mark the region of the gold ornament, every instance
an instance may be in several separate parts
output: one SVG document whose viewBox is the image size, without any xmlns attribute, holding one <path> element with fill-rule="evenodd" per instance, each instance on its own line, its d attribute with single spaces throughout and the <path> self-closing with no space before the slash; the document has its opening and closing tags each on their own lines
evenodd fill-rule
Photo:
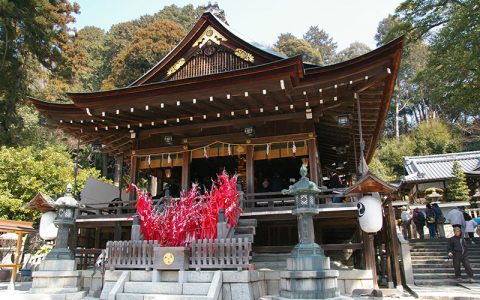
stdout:
<svg viewBox="0 0 480 300">
<path fill-rule="evenodd" d="M 254 56 L 250 53 L 242 49 L 238 48 L 237 48 L 234 53 L 236 56 L 246 61 L 254 63 Z"/>
<path fill-rule="evenodd" d="M 164 264 L 168 266 L 169 265 L 173 264 L 173 263 L 175 259 L 174 255 L 173 254 L 173 253 L 168 252 L 164 254 L 163 259 Z"/>
<path fill-rule="evenodd" d="M 197 47 L 201 48 L 206 44 L 210 44 L 214 43 L 220 46 L 220 42 L 224 42 L 228 40 L 225 37 L 212 27 L 208 26 L 201 36 L 193 43 L 192 48 Z"/>
<path fill-rule="evenodd" d="M 179 59 L 174 65 L 169 68 L 167 72 L 167 76 L 169 76 L 171 75 L 181 68 L 185 63 L 185 59 L 183 58 Z"/>
</svg>

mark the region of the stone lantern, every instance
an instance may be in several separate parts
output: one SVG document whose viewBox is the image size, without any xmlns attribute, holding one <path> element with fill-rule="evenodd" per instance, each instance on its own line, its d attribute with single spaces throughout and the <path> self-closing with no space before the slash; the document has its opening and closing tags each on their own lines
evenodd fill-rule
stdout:
<svg viewBox="0 0 480 300">
<path fill-rule="evenodd" d="M 281 296 L 286 298 L 297 299 L 321 299 L 334 297 L 338 296 L 337 282 L 337 278 L 339 274 L 337 270 L 330 270 L 330 263 L 329 258 L 324 256 L 324 252 L 320 245 L 316 244 L 315 240 L 313 220 L 313 215 L 318 213 L 319 210 L 315 202 L 315 197 L 321 190 L 315 183 L 310 181 L 306 176 L 308 171 L 303 164 L 300 169 L 301 178 L 298 182 L 290 186 L 288 190 L 282 190 L 283 194 L 293 195 L 295 198 L 296 207 L 291 213 L 297 216 L 298 226 L 299 242 L 293 249 L 289 258 L 287 258 L 287 271 L 281 272 Z"/>
<path fill-rule="evenodd" d="M 55 210 L 56 208 L 57 215 L 54 221 L 55 226 L 58 227 L 58 232 L 55 246 L 47 255 L 45 259 L 48 260 L 73 260 L 74 256 L 68 247 L 69 233 L 75 222 L 75 211 L 80 205 L 76 199 L 72 197 L 72 185 L 68 183 L 67 188 L 65 195 L 57 199 L 54 204 Z"/>
</svg>

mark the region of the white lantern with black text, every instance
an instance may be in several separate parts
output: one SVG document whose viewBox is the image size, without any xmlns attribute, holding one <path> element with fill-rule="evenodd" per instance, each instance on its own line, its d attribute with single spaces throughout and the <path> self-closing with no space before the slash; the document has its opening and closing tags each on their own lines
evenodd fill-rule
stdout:
<svg viewBox="0 0 480 300">
<path fill-rule="evenodd" d="M 369 196 L 364 196 L 359 200 L 357 205 L 359 222 L 361 228 L 364 232 L 371 233 L 375 233 L 381 230 L 383 224 L 383 220 L 382 207 L 380 199 Z"/>
</svg>

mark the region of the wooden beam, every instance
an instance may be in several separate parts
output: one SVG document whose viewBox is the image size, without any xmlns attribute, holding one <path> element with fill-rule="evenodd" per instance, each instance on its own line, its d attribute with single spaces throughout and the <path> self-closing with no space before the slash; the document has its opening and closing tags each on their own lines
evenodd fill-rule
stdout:
<svg viewBox="0 0 480 300">
<path fill-rule="evenodd" d="M 367 270 L 372 270 L 374 288 L 378 288 L 378 281 L 376 267 L 375 249 L 374 240 L 374 236 L 371 234 L 369 234 L 360 229 L 361 230 L 364 255 L 366 267 Z"/>
<path fill-rule="evenodd" d="M 253 146 L 249 145 L 246 148 L 246 189 L 247 193 L 254 193 L 254 150 Z"/>
<path fill-rule="evenodd" d="M 190 185 L 190 163 L 191 153 L 192 152 L 188 151 L 182 154 L 182 160 L 183 158 L 182 166 L 181 185 L 182 190 L 187 191 Z"/>
<path fill-rule="evenodd" d="M 308 152 L 309 160 L 310 180 L 315 183 L 319 185 L 318 170 L 318 154 L 316 141 L 315 139 L 311 139 L 307 141 Z"/>
</svg>

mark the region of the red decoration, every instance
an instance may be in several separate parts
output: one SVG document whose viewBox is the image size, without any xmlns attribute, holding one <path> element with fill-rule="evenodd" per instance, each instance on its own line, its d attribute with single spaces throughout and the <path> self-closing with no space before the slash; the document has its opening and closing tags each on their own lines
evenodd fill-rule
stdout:
<svg viewBox="0 0 480 300">
<path fill-rule="evenodd" d="M 237 188 L 237 176 L 229 177 L 224 170 L 213 183 L 211 190 L 200 196 L 198 186 L 194 185 L 186 194 L 182 193 L 179 199 L 172 199 L 169 203 L 165 203 L 164 211 L 158 212 L 153 209 L 153 202 L 149 194 L 139 189 L 136 190 L 138 198 L 136 206 L 140 219 L 141 230 L 146 240 L 157 240 L 161 246 L 186 246 L 193 240 L 206 238 L 214 240 L 217 236 L 217 225 L 219 212 L 220 208 L 224 210 L 227 224 L 232 228 L 236 226 L 238 218 L 241 212 L 238 201 L 239 195 Z M 132 184 L 127 191 L 128 192 L 137 187 Z"/>
</svg>

